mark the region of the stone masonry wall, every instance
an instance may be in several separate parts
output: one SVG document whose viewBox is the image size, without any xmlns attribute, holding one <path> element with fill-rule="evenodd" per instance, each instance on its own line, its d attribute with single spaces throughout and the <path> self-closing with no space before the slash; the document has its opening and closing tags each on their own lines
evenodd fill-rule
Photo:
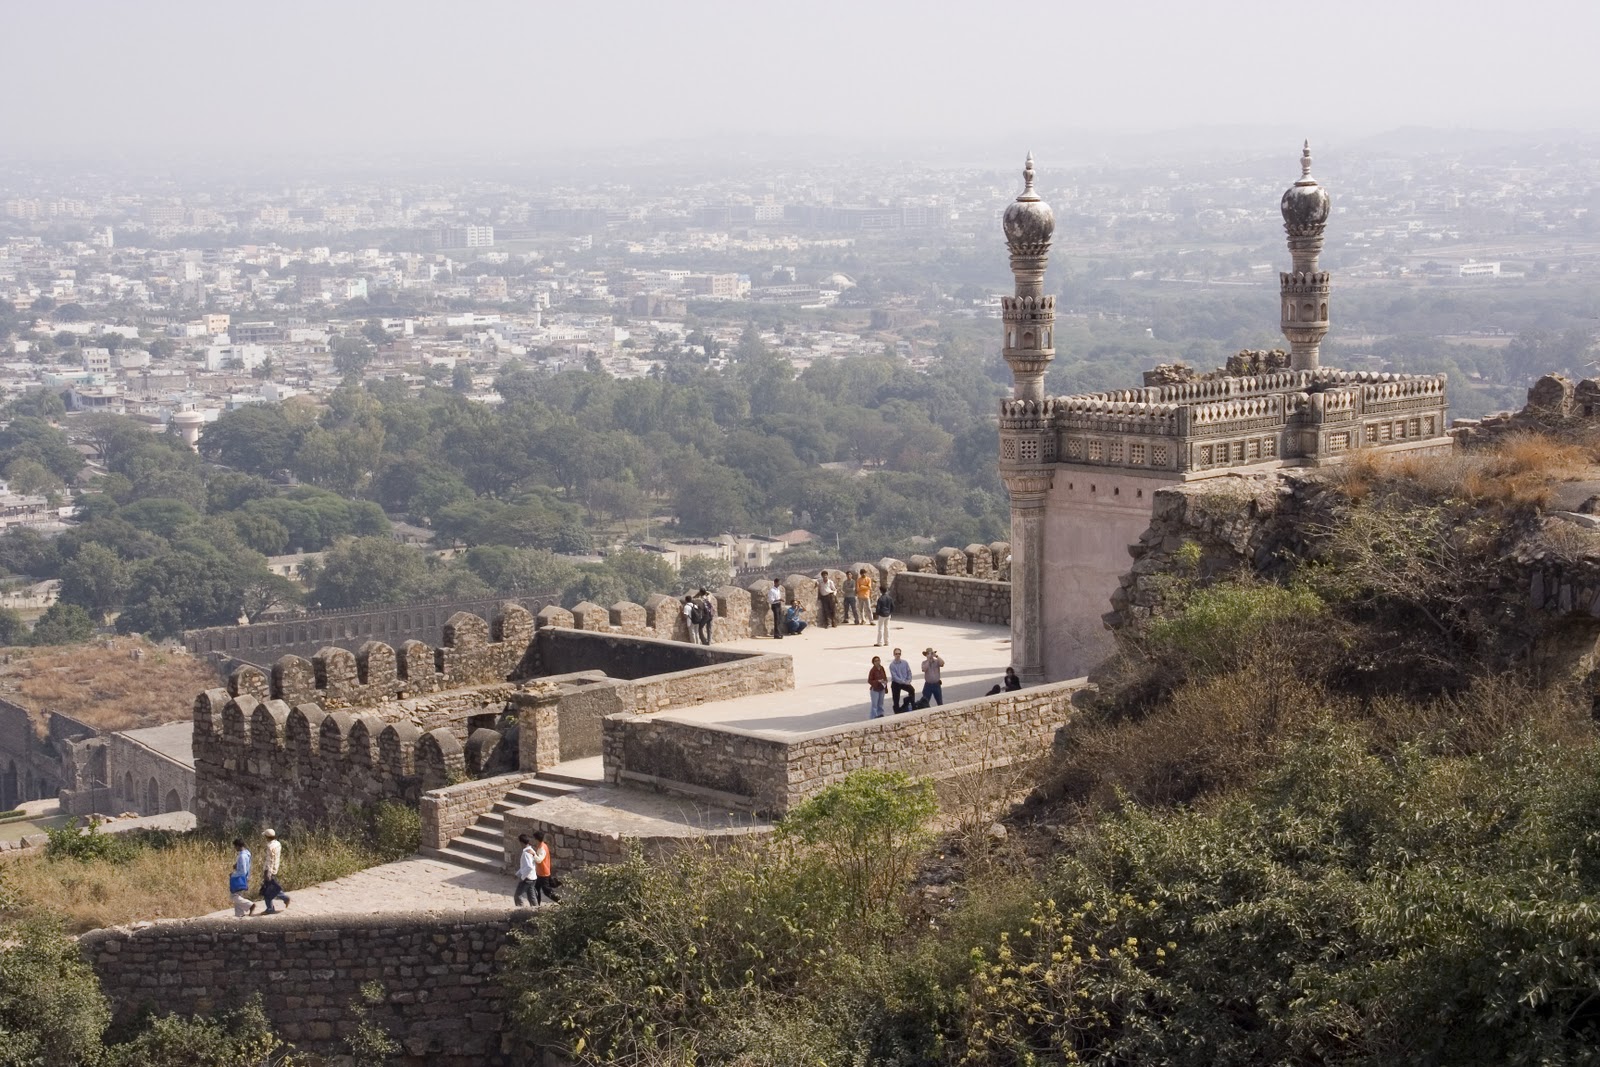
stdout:
<svg viewBox="0 0 1600 1067">
<path fill-rule="evenodd" d="M 421 848 L 442 848 L 474 823 L 479 816 L 488 811 L 512 789 L 528 779 L 529 773 L 515 772 L 456 784 L 428 791 L 420 797 Z"/>
<path fill-rule="evenodd" d="M 669 789 L 678 782 L 693 796 L 709 791 L 744 798 L 750 811 L 778 818 L 794 805 L 854 771 L 869 766 L 943 778 L 1044 753 L 1050 748 L 1056 732 L 1069 721 L 1073 697 L 1085 687 L 1082 681 L 1035 687 L 783 739 L 711 724 L 676 723 L 635 716 L 615 716 L 605 721 L 605 773 L 613 781 L 632 772 L 650 776 L 658 786 Z"/>
<path fill-rule="evenodd" d="M 895 578 L 891 592 L 897 614 L 957 620 L 1009 626 L 1011 619 L 1011 587 L 1009 582 L 927 572 L 905 572 Z"/>
<path fill-rule="evenodd" d="M 120 927 L 89 932 L 80 938 L 80 947 L 99 977 L 118 1021 L 127 1022 L 147 1008 L 186 1015 L 228 1009 L 258 993 L 273 1028 L 305 1053 L 338 1056 L 355 1025 L 349 1009 L 364 982 L 377 981 L 385 988 L 385 1001 L 372 1009 L 372 1019 L 400 1041 L 408 1061 L 435 1067 L 518 1067 L 527 1062 L 503 1050 L 503 992 L 498 978 L 514 930 L 524 921 L 508 909 L 453 914 L 297 916 L 291 912 L 266 923 L 210 918 L 160 922 L 136 928 Z"/>
</svg>

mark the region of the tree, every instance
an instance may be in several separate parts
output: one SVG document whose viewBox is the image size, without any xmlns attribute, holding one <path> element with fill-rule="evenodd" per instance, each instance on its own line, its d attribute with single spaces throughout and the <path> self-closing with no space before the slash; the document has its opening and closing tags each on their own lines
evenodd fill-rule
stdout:
<svg viewBox="0 0 1600 1067">
<path fill-rule="evenodd" d="M 29 631 L 25 622 L 16 610 L 8 608 L 0 608 L 0 646 L 10 647 L 26 644 L 29 638 Z"/>
<path fill-rule="evenodd" d="M 101 544 L 91 542 L 81 546 L 74 556 L 61 567 L 60 600 L 83 607 L 93 618 L 100 621 L 122 604 L 129 587 L 130 577 L 127 565 L 115 552 Z"/>
<path fill-rule="evenodd" d="M 727 561 L 718 558 L 703 556 L 694 556 L 683 561 L 679 566 L 677 588 L 692 590 L 703 588 L 713 590 L 730 582 L 731 578 L 731 568 Z"/>
<path fill-rule="evenodd" d="M 119 633 L 144 633 L 157 640 L 180 635 L 185 629 L 236 623 L 246 607 L 246 590 L 260 583 L 268 570 L 261 555 L 242 548 L 227 552 L 209 542 L 188 538 L 155 556 L 134 565 L 124 609 L 115 623 Z"/>
<path fill-rule="evenodd" d="M 289 467 L 298 446 L 301 430 L 291 423 L 284 409 L 277 405 L 252 404 L 224 414 L 203 428 L 199 442 L 200 455 L 242 472 L 264 475 Z"/>
<path fill-rule="evenodd" d="M 343 337 L 334 339 L 332 347 L 334 370 L 344 377 L 361 374 L 375 356 L 375 350 L 371 344 L 361 339 Z"/>
<path fill-rule="evenodd" d="M 869 769 L 853 772 L 842 781 L 827 787 L 791 811 L 782 824 L 781 832 L 827 854 L 831 870 L 824 882 L 826 890 L 840 894 L 863 928 L 874 925 L 875 916 L 893 914 L 895 899 L 906 890 L 918 857 L 928 840 L 926 827 L 938 808 L 931 779 L 911 777 L 903 772 Z"/>
<path fill-rule="evenodd" d="M 43 388 L 30 389 L 18 396 L 6 405 L 5 412 L 10 417 L 26 416 L 50 422 L 60 421 L 66 414 L 65 405 L 59 393 Z"/>
<path fill-rule="evenodd" d="M 36 623 L 32 635 L 32 643 L 36 645 L 60 645 L 81 643 L 90 639 L 94 634 L 95 622 L 82 607 L 62 601 L 57 601 L 46 610 Z"/>
<path fill-rule="evenodd" d="M 324 554 L 322 572 L 318 577 L 313 593 L 315 601 L 323 608 L 343 608 L 408 599 L 424 584 L 427 573 L 426 557 L 418 550 L 384 537 L 361 537 L 342 540 Z"/>
<path fill-rule="evenodd" d="M 625 550 L 606 557 L 603 564 L 603 569 L 622 583 L 625 599 L 639 604 L 652 593 L 665 593 L 674 587 L 676 578 L 669 564 L 659 555 L 635 550 Z"/>
<path fill-rule="evenodd" d="M 24 457 L 12 461 L 5 467 L 5 477 L 12 491 L 24 494 L 48 494 L 60 492 L 64 487 L 60 479 L 35 459 Z"/>
</svg>

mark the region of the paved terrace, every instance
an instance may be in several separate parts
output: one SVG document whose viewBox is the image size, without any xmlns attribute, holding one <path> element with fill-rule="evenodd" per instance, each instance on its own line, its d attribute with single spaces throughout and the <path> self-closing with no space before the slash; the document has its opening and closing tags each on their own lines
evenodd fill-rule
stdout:
<svg viewBox="0 0 1600 1067">
<path fill-rule="evenodd" d="M 763 694 L 659 713 L 660 718 L 692 723 L 713 723 L 783 738 L 868 719 L 869 701 L 866 679 L 872 655 L 881 655 L 886 668 L 897 646 L 912 666 L 913 680 L 920 696 L 922 681 L 920 669 L 924 648 L 936 648 L 946 663 L 942 673 L 946 704 L 982 696 L 1001 681 L 1011 658 L 1009 627 L 908 616 L 890 621 L 890 647 L 874 647 L 876 625 L 847 625 L 822 630 L 813 624 L 800 635 L 781 639 L 751 638 L 724 643 L 717 647 L 790 655 L 793 659 L 795 690 L 787 692 Z"/>
</svg>

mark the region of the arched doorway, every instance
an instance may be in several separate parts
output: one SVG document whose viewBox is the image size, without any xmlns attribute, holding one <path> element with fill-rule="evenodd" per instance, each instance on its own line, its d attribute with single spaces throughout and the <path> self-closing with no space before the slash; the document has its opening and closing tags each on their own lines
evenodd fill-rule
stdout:
<svg viewBox="0 0 1600 1067">
<path fill-rule="evenodd" d="M 124 806 L 135 808 L 139 805 L 132 773 L 128 771 L 124 776 L 122 794 L 122 802 Z"/>
<path fill-rule="evenodd" d="M 163 813 L 181 812 L 184 808 L 181 797 L 176 789 L 168 790 L 162 809 Z"/>
<path fill-rule="evenodd" d="M 158 814 L 160 810 L 159 803 L 160 796 L 158 782 L 152 777 L 147 784 L 144 809 L 139 814 L 144 815 Z"/>
</svg>

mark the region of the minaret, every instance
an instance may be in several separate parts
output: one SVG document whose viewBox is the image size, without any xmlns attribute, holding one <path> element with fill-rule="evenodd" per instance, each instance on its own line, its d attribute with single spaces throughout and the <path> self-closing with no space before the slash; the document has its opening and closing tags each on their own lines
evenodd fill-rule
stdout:
<svg viewBox="0 0 1600 1067">
<path fill-rule="evenodd" d="M 1044 399 L 1044 374 L 1053 358 L 1054 297 L 1043 295 L 1043 283 L 1054 226 L 1053 212 L 1034 191 L 1034 162 L 1030 151 L 1024 169 L 1025 189 L 1005 211 L 1003 223 L 1014 277 L 1014 298 L 1002 301 L 1005 336 L 1003 355 L 1013 374 L 1014 398 L 1037 400 Z"/>
<path fill-rule="evenodd" d="M 1284 193 L 1280 205 L 1293 265 L 1293 271 L 1280 274 L 1281 310 L 1281 329 L 1291 345 L 1291 370 L 1316 370 L 1320 363 L 1320 345 L 1329 328 L 1328 300 L 1330 275 L 1317 269 L 1330 207 L 1330 197 L 1311 175 L 1312 160 L 1308 140 L 1303 147 L 1300 179 Z"/>
<path fill-rule="evenodd" d="M 1030 152 L 1024 170 L 1025 189 L 1005 211 L 1003 223 L 1015 281 L 1014 296 L 1001 298 L 1004 335 L 1003 355 L 1013 375 L 1013 399 L 1002 402 L 1000 420 L 1000 472 L 1010 495 L 1011 521 L 1012 662 L 1023 681 L 1033 683 L 1045 680 L 1043 649 L 1044 511 L 1056 457 L 1052 406 L 1045 396 L 1044 375 L 1053 357 L 1054 297 L 1043 293 L 1043 282 L 1054 225 L 1053 213 L 1034 191 L 1034 161 Z"/>
</svg>

